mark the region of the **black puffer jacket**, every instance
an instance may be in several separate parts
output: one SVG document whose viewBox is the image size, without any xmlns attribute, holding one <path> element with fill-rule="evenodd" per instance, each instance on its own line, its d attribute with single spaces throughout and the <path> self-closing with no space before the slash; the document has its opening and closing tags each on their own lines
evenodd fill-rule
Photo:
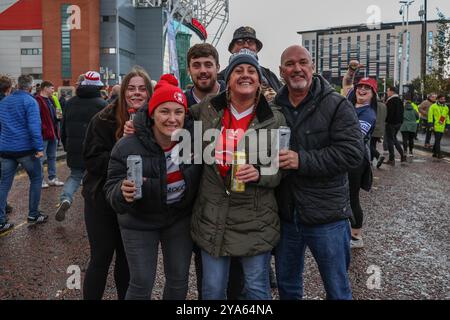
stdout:
<svg viewBox="0 0 450 320">
<path fill-rule="evenodd" d="M 283 87 L 275 99 L 275 103 L 281 107 L 291 131 L 290 149 L 299 153 L 299 170 L 288 170 L 277 190 L 277 199 L 281 218 L 288 221 L 294 221 L 294 207 L 299 214 L 300 222 L 307 225 L 316 225 L 334 222 L 351 216 L 347 173 L 350 168 L 357 167 L 363 159 L 364 147 L 359 123 L 354 108 L 347 99 L 336 93 L 324 78 L 319 75 L 314 75 L 309 98 L 297 108 L 302 111 L 295 120 L 288 109 L 290 105 L 287 88 Z"/>
<path fill-rule="evenodd" d="M 119 140 L 113 148 L 109 162 L 107 180 L 104 187 L 107 201 L 118 215 L 118 220 L 121 227 L 134 230 L 153 230 L 169 226 L 178 220 L 191 214 L 195 198 L 197 194 L 201 172 L 202 165 L 194 165 L 193 157 L 190 164 L 181 163 L 180 167 L 186 186 L 182 200 L 167 206 L 167 177 L 166 160 L 164 152 L 155 140 L 152 128 L 152 122 L 147 115 L 148 111 L 146 107 L 139 111 L 134 120 L 136 134 Z M 122 194 L 121 185 L 127 174 L 127 155 L 141 155 L 143 164 L 143 176 L 148 179 L 142 185 L 142 199 L 130 203 L 126 202 Z M 186 119 L 184 128 L 190 131 L 193 144 L 193 121 Z"/>
<path fill-rule="evenodd" d="M 402 124 L 403 120 L 403 116 L 404 108 L 402 100 L 400 99 L 398 95 L 395 95 L 387 99 L 386 103 L 387 109 L 387 113 L 386 122 L 387 124 L 396 125 Z"/>
<path fill-rule="evenodd" d="M 88 124 L 95 114 L 102 110 L 107 104 L 101 97 L 99 88 L 95 86 L 81 86 L 77 88 L 76 96 L 70 99 L 66 104 L 62 123 L 61 138 L 64 148 L 67 153 L 67 165 L 71 168 L 77 168 L 84 169 L 85 167 L 82 154 L 84 140 Z"/>
</svg>

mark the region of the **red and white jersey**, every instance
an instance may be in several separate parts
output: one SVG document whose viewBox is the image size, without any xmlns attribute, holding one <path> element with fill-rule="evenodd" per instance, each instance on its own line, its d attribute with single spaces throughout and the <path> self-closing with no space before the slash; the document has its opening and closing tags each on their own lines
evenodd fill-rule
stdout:
<svg viewBox="0 0 450 320">
<path fill-rule="evenodd" d="M 215 159 L 221 176 L 225 177 L 227 174 L 233 161 L 233 153 L 237 148 L 239 142 L 245 134 L 246 130 L 247 130 L 252 119 L 254 106 L 240 113 L 231 105 L 230 108 L 226 108 L 222 119 L 221 138 L 218 139 L 215 150 Z"/>
<path fill-rule="evenodd" d="M 172 158 L 172 152 L 176 145 L 169 149 L 165 150 L 164 149 L 166 161 L 167 175 L 167 204 L 172 204 L 177 202 L 181 200 L 183 196 L 186 186 L 182 173 L 180 170 L 179 165 L 174 162 Z"/>
</svg>

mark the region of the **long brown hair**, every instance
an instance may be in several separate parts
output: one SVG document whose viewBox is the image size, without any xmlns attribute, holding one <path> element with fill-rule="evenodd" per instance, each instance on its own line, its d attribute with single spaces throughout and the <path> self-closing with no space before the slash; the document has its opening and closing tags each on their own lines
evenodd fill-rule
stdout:
<svg viewBox="0 0 450 320">
<path fill-rule="evenodd" d="M 116 126 L 115 136 L 117 140 L 121 138 L 123 134 L 125 122 L 129 120 L 128 108 L 126 100 L 126 91 L 128 87 L 129 83 L 133 77 L 140 77 L 144 79 L 145 85 L 150 99 L 153 93 L 153 89 L 151 83 L 151 79 L 149 75 L 145 70 L 145 69 L 139 66 L 134 66 L 130 72 L 125 76 L 121 84 L 120 92 L 119 96 L 114 103 L 115 114 Z"/>
</svg>

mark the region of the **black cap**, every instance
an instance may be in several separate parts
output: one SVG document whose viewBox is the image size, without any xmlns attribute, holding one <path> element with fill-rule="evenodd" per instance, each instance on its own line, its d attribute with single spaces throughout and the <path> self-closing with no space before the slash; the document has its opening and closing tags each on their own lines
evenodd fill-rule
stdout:
<svg viewBox="0 0 450 320">
<path fill-rule="evenodd" d="M 256 31 L 252 28 L 248 26 L 244 26 L 246 27 L 241 27 L 235 30 L 232 41 L 230 42 L 229 47 L 228 49 L 230 53 L 232 53 L 232 49 L 236 40 L 248 38 L 249 39 L 254 39 L 256 43 L 258 52 L 262 49 L 263 45 L 261 41 L 260 40 L 256 38 Z"/>
</svg>

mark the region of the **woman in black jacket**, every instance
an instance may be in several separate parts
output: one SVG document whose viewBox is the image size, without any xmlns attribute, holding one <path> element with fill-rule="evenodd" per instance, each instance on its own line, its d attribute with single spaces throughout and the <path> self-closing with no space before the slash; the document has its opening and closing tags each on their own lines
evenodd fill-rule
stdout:
<svg viewBox="0 0 450 320">
<path fill-rule="evenodd" d="M 95 116 L 91 121 L 87 130 L 83 153 L 87 173 L 84 178 L 82 194 L 85 199 L 85 221 L 91 250 L 89 265 L 86 272 L 83 288 L 83 298 L 89 300 L 101 299 L 103 295 L 109 268 L 114 253 L 116 253 L 114 276 L 119 299 L 124 299 L 129 284 L 129 272 L 116 215 L 114 211 L 107 202 L 103 192 L 111 151 L 116 142 L 124 135 L 124 126 L 130 117 L 128 109 L 138 109 L 149 100 L 152 94 L 151 80 L 147 73 L 141 68 L 134 68 L 123 80 L 120 92 L 120 97 Z"/>
<path fill-rule="evenodd" d="M 197 192 L 202 165 L 195 165 L 190 151 L 182 150 L 182 155 L 188 155 L 188 159 L 180 160 L 181 145 L 171 140 L 172 134 L 183 127 L 190 133 L 191 146 L 193 142 L 193 122 L 186 119 L 187 101 L 174 76 L 168 74 L 162 76 L 149 103 L 148 109 L 141 109 L 133 120 L 135 133 L 120 140 L 112 151 L 105 190 L 108 201 L 116 212 L 130 269 L 130 283 L 125 299 L 136 300 L 150 299 L 152 291 L 157 267 L 158 247 L 161 243 L 166 278 L 163 299 L 178 300 L 186 299 L 188 287 L 189 269 L 193 244 L 190 235 L 190 224 L 192 207 Z M 140 155 L 142 159 L 143 177 L 142 196 L 139 200 L 135 199 L 135 182 L 127 180 L 127 158 L 131 155 Z"/>
</svg>

